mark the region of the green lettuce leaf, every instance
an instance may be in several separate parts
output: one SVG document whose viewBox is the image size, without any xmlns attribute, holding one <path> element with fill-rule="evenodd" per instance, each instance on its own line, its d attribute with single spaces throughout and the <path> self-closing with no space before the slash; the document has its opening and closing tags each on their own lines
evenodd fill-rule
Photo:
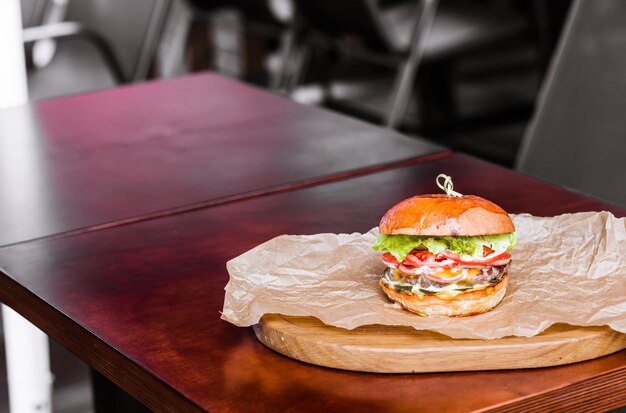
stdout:
<svg viewBox="0 0 626 413">
<path fill-rule="evenodd" d="M 427 248 L 431 253 L 436 254 L 448 250 L 463 256 L 478 257 L 482 257 L 483 253 L 483 245 L 497 252 L 502 252 L 513 247 L 516 242 L 516 236 L 514 232 L 504 234 L 477 236 L 413 236 L 400 234 L 396 235 L 380 234 L 376 242 L 372 249 L 379 251 L 388 251 L 399 261 L 403 260 L 410 251 L 421 246 Z"/>
</svg>

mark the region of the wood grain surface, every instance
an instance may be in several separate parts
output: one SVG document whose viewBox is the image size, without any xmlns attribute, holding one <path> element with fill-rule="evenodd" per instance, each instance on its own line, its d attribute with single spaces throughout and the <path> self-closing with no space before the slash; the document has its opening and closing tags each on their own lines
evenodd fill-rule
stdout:
<svg viewBox="0 0 626 413">
<path fill-rule="evenodd" d="M 385 375 L 344 371 L 302 363 L 270 350 L 257 340 L 251 328 L 239 328 L 219 319 L 227 280 L 226 261 L 277 235 L 365 231 L 376 225 L 384 212 L 397 201 L 415 194 L 437 191 L 433 179 L 439 172 L 454 176 L 456 190 L 486 197 L 513 213 L 527 212 L 537 215 L 607 209 L 622 217 L 626 211 L 466 156 L 455 155 L 439 160 L 289 192 L 275 194 L 113 228 L 0 248 L 0 298 L 126 391 L 156 411 L 267 412 L 338 411 L 370 412 L 463 411 L 502 409 L 513 406 L 518 410 L 562 401 L 593 402 L 598 394 L 606 396 L 601 405 L 607 408 L 626 404 L 626 350 L 589 361 L 539 369 Z M 612 394 L 601 389 L 612 385 Z"/>
<path fill-rule="evenodd" d="M 322 182 L 358 169 L 382 165 L 442 151 L 442 147 L 327 111 L 297 104 L 291 101 L 213 74 L 202 74 L 169 81 L 162 81 L 51 100 L 0 111 L 0 245 L 7 244 L 92 226 L 107 225 L 120 220 L 133 220 L 144 215 L 163 215 L 171 208 L 186 209 L 205 206 L 220 201 L 292 186 L 312 180 Z"/>
<path fill-rule="evenodd" d="M 510 337 L 494 340 L 452 339 L 444 335 L 428 331 L 418 331 L 410 327 L 371 325 L 349 330 L 328 326 L 313 317 L 294 317 L 272 314 L 263 317 L 260 323 L 254 326 L 255 335 L 263 344 L 282 354 L 295 359 L 322 366 L 348 370 L 379 373 L 412 373 L 533 368 L 567 364 L 597 358 L 626 348 L 626 335 L 606 327 L 578 327 L 562 324 L 553 326 L 536 336 L 528 338 L 520 337 Z"/>
</svg>

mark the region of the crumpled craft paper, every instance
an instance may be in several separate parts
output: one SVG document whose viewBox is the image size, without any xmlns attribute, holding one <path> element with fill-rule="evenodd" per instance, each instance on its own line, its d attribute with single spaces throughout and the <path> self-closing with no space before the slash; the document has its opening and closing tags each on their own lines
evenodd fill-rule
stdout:
<svg viewBox="0 0 626 413">
<path fill-rule="evenodd" d="M 321 234 L 305 236 L 282 235 L 262 244 L 227 263 L 230 280 L 227 284 L 222 318 L 238 326 L 256 325 L 264 314 L 275 313 L 286 315 L 316 317 L 328 325 L 349 329 L 372 324 L 411 326 L 419 330 L 431 330 L 456 338 L 493 339 L 508 336 L 534 336 L 556 322 L 584 326 L 605 325 L 626 334 L 626 221 L 607 212 L 588 212 L 549 217 L 537 217 L 526 214 L 512 215 L 519 241 L 513 250 L 507 293 L 502 302 L 490 312 L 464 318 L 423 318 L 402 309 L 389 301 L 378 285 L 384 267 L 380 259 L 381 254 L 371 248 L 378 234 L 377 227 L 365 234 Z"/>
</svg>

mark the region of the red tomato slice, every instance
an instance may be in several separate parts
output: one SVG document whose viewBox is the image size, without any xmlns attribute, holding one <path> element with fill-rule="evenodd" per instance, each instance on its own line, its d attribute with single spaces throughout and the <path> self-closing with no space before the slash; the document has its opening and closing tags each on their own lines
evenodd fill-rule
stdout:
<svg viewBox="0 0 626 413">
<path fill-rule="evenodd" d="M 383 254 L 382 259 L 383 263 L 387 264 L 391 264 L 396 266 L 399 264 L 397 260 L 391 253 L 387 252 L 388 253 Z"/>
<path fill-rule="evenodd" d="M 428 265 L 429 263 L 434 261 L 434 256 L 427 251 L 421 250 L 414 250 L 406 256 L 404 262 L 410 265 L 417 266 Z"/>
<path fill-rule="evenodd" d="M 463 266 L 480 267 L 492 265 L 506 265 L 510 260 L 510 255 L 507 251 L 497 254 L 493 252 L 482 258 L 478 258 L 464 259 L 458 254 L 448 251 L 436 255 L 431 253 L 427 250 L 415 250 L 410 252 L 401 263 L 389 252 L 383 254 L 382 261 L 388 266 L 396 267 L 402 265 L 408 268 L 426 266 L 436 268 L 453 268 L 460 265 Z M 486 248 L 485 252 L 494 251 Z"/>
<path fill-rule="evenodd" d="M 402 264 L 406 264 L 419 267 L 420 266 L 426 266 L 438 268 L 448 268 L 456 266 L 458 264 L 456 262 L 440 254 L 439 255 L 435 255 L 426 250 L 413 250 L 409 255 L 408 254 Z"/>
<path fill-rule="evenodd" d="M 484 266 L 489 265 L 495 262 L 506 261 L 510 260 L 510 255 L 507 250 L 499 254 L 492 254 L 482 258 L 463 259 L 459 254 L 453 253 L 449 251 L 445 251 L 442 255 L 462 265 L 477 265 Z M 499 265 L 505 265 L 504 263 Z"/>
</svg>

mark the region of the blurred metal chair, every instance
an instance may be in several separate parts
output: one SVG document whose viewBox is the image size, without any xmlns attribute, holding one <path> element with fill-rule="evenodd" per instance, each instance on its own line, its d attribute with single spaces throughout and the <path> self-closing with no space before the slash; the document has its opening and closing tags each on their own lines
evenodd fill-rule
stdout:
<svg viewBox="0 0 626 413">
<path fill-rule="evenodd" d="M 29 92 L 31 100 L 110 87 L 123 83 L 144 80 L 148 78 L 158 44 L 167 16 L 170 0 L 136 0 L 129 2 L 106 0 L 75 0 L 69 2 L 65 11 L 67 21 L 47 24 L 25 28 L 23 33 L 25 45 L 47 40 L 55 40 L 58 44 L 53 58 L 48 65 L 42 68 L 31 66 L 28 74 Z"/>
<path fill-rule="evenodd" d="M 192 44 L 198 57 L 196 65 L 253 83 L 266 85 L 268 76 L 273 74 L 271 70 L 267 73 L 272 50 L 285 31 L 285 11 L 288 15 L 292 4 L 291 0 L 186 0 L 192 6 L 196 28 L 200 28 L 204 39 L 194 38 Z"/>
<path fill-rule="evenodd" d="M 384 120 L 387 127 L 397 127 L 407 105 L 417 66 L 424 53 L 426 35 L 431 31 L 438 0 L 422 0 L 420 10 L 413 10 L 413 20 L 408 31 L 402 33 L 406 38 L 397 35 L 386 22 L 377 0 L 350 0 L 339 2 L 322 2 L 299 0 L 297 4 L 297 14 L 292 24 L 292 29 L 283 50 L 283 65 L 292 65 L 284 71 L 284 77 L 277 86 L 289 93 L 300 81 L 304 67 L 308 61 L 308 51 L 306 43 L 312 41 L 309 32 L 303 36 L 301 33 L 313 29 L 313 37 L 321 33 L 334 39 L 348 33 L 357 33 L 364 37 L 369 47 L 350 47 L 347 53 L 353 52 L 367 60 L 379 61 L 385 58 L 380 52 L 389 53 L 400 58 L 397 76 L 390 100 L 390 108 Z M 340 42 L 329 41 L 339 48 L 345 45 Z M 304 37 L 303 42 L 299 38 Z"/>
<path fill-rule="evenodd" d="M 576 0 L 573 4 L 564 30 L 539 96 L 534 116 L 526 131 L 517 160 L 517 170 L 590 194 L 626 208 L 626 162 L 623 157 L 626 152 L 626 129 L 623 115 L 626 111 L 626 53 L 626 27 L 623 23 L 626 16 L 626 2 L 618 0 L 607 0 L 600 2 Z"/>
<path fill-rule="evenodd" d="M 331 39 L 350 33 L 358 34 L 364 41 L 363 45 L 348 44 L 344 43 L 339 46 L 348 53 L 374 62 L 395 65 L 398 71 L 390 95 L 387 113 L 383 117 L 383 123 L 390 128 L 398 128 L 404 115 L 412 92 L 418 66 L 434 68 L 428 74 L 424 73 L 419 92 L 424 94 L 424 100 L 435 106 L 438 99 L 443 106 L 451 104 L 449 92 L 443 89 L 439 78 L 445 77 L 445 64 L 452 60 L 496 43 L 505 41 L 526 29 L 526 22 L 517 15 L 509 13 L 502 7 L 492 5 L 481 7 L 482 3 L 462 1 L 428 0 L 343 0 L 339 2 L 308 0 L 296 0 L 299 18 L 294 25 L 298 27 L 307 26 L 317 34 L 321 33 Z M 433 96 L 431 84 L 436 82 L 438 87 Z M 428 105 L 421 105 L 420 111 L 429 111 Z M 287 89 L 292 88 L 295 82 L 287 83 Z M 291 74 L 292 79 L 302 76 Z"/>
</svg>

